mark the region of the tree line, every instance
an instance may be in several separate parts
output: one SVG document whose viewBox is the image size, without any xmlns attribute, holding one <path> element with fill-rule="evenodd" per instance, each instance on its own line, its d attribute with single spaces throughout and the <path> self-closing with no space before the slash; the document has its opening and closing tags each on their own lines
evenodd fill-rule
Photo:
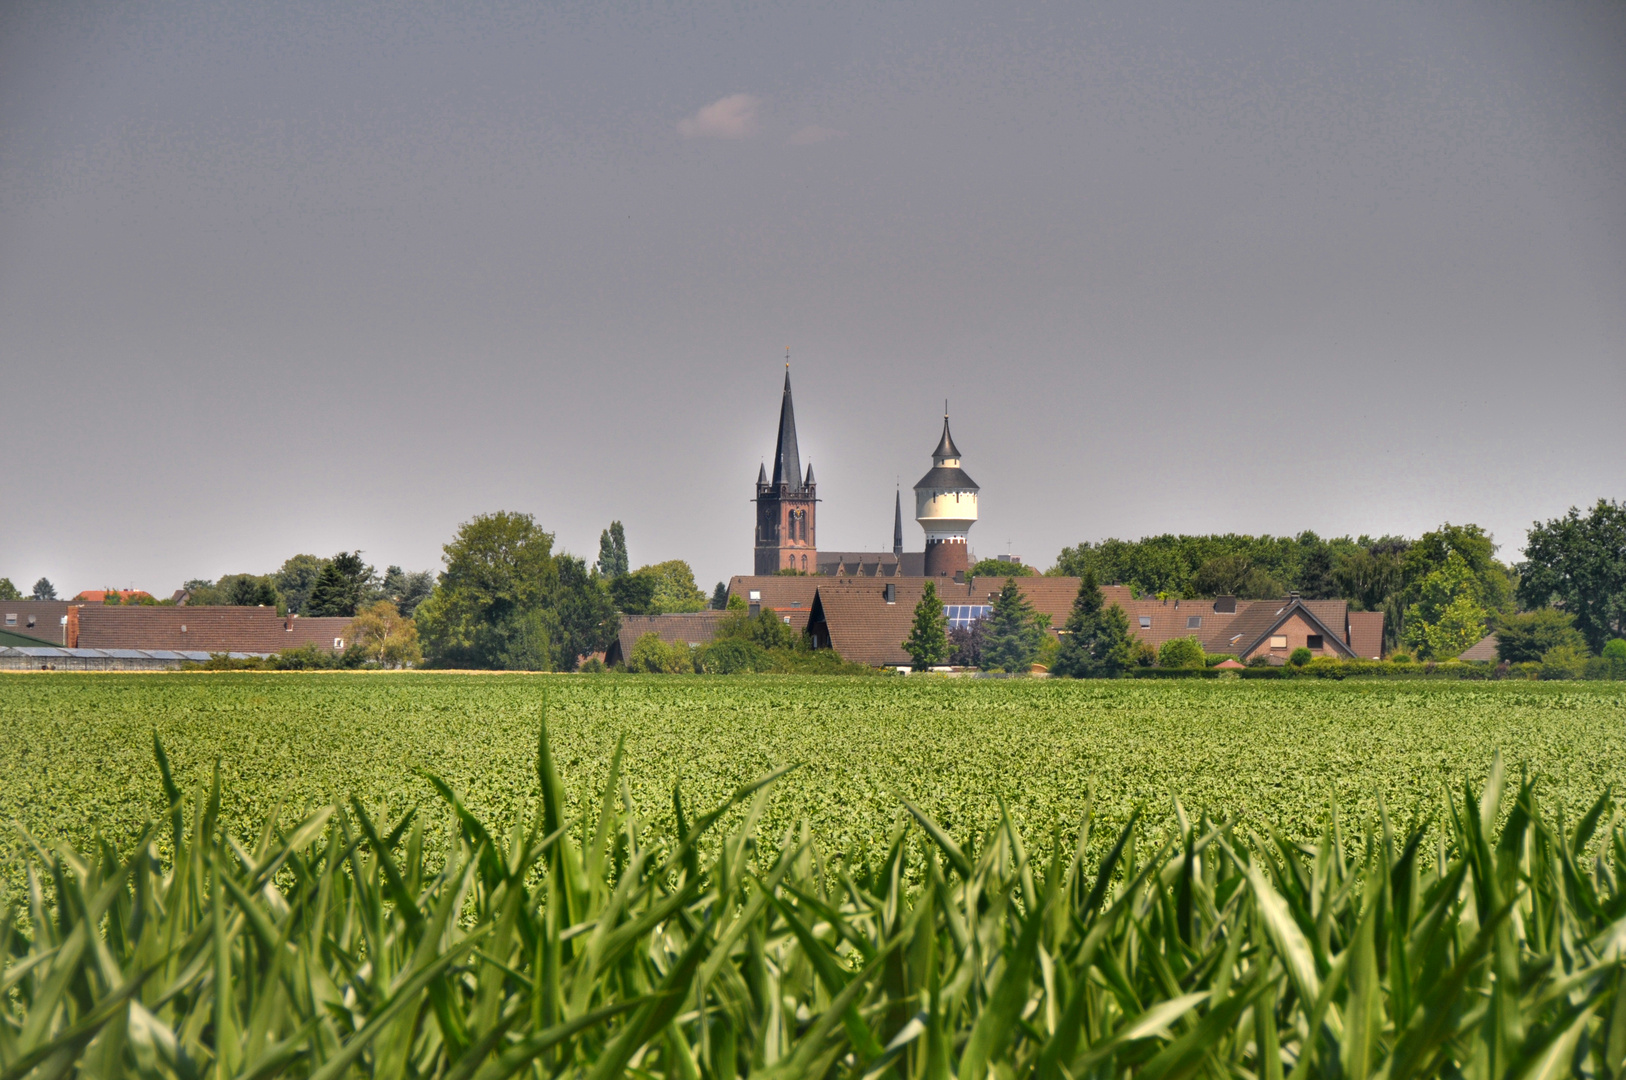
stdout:
<svg viewBox="0 0 1626 1080">
<path fill-rule="evenodd" d="M 1599 655 L 1609 640 L 1626 636 L 1626 505 L 1601 498 L 1587 513 L 1574 508 L 1561 518 L 1531 524 L 1521 562 L 1505 563 L 1496 559 L 1497 545 L 1481 526 L 1445 524 L 1415 539 L 1395 536 L 1322 539 L 1311 531 L 1290 537 L 1237 535 L 1166 535 L 1131 541 L 1113 539 L 1064 548 L 1048 575 L 1092 577 L 1103 583 L 1129 586 L 1137 595 L 1186 598 L 1230 595 L 1245 599 L 1270 599 L 1294 592 L 1306 599 L 1345 599 L 1353 609 L 1385 613 L 1385 651 L 1404 650 L 1424 660 L 1454 658 L 1492 631 L 1507 642 L 1515 661 L 1531 659 L 1530 651 L 1559 645 Z"/>
</svg>

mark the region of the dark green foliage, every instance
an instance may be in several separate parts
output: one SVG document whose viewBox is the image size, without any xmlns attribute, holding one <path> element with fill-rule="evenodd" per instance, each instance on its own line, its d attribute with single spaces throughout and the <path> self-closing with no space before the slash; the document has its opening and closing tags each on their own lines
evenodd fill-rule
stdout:
<svg viewBox="0 0 1626 1080">
<path fill-rule="evenodd" d="M 55 588 L 48 578 L 42 577 L 36 581 L 33 587 L 30 599 L 37 601 L 53 601 L 58 599 Z"/>
<path fill-rule="evenodd" d="M 216 584 L 216 589 L 221 593 L 223 603 L 236 606 L 277 606 L 279 598 L 273 579 L 269 576 L 261 576 L 246 574 L 235 574 L 221 578 Z"/>
<path fill-rule="evenodd" d="M 394 604 L 401 615 L 410 618 L 419 604 L 431 594 L 435 585 L 434 571 L 405 572 L 401 567 L 392 565 L 387 568 L 380 587 L 382 597 Z"/>
<path fill-rule="evenodd" d="M 18 600 L 22 598 L 21 594 L 9 578 L 0 578 L 0 601 L 11 600 Z"/>
<path fill-rule="evenodd" d="M 694 660 L 696 670 L 708 674 L 733 674 L 770 671 L 774 669 L 774 661 L 769 652 L 755 641 L 745 637 L 727 637 L 718 639 L 698 650 Z"/>
<path fill-rule="evenodd" d="M 324 564 L 306 602 L 303 614 L 314 617 L 329 616 L 353 617 L 366 598 L 374 575 L 373 568 L 363 562 L 360 551 L 339 553 Z"/>
<path fill-rule="evenodd" d="M 983 652 L 986 642 L 987 618 L 973 620 L 968 626 L 949 627 L 947 634 L 950 650 L 947 661 L 950 666 L 973 668 L 981 667 L 983 663 Z"/>
<path fill-rule="evenodd" d="M 1221 555 L 1204 563 L 1192 577 L 1191 590 L 1197 596 L 1233 596 L 1245 599 L 1260 599 L 1281 597 L 1286 591 L 1280 582 L 1254 563 L 1246 554 Z"/>
<path fill-rule="evenodd" d="M 556 556 L 557 582 L 551 601 L 556 621 L 556 629 L 551 639 L 551 669 L 562 671 L 574 670 L 579 657 L 605 650 L 619 632 L 620 622 L 611 596 L 596 573 L 591 572 L 583 560 L 567 554 Z"/>
<path fill-rule="evenodd" d="M 624 573 L 609 580 L 608 587 L 616 610 L 629 615 L 644 615 L 656 613 L 654 601 L 659 581 L 655 574 L 645 568 L 636 573 Z"/>
<path fill-rule="evenodd" d="M 1584 516 L 1573 506 L 1564 517 L 1534 524 L 1528 534 L 1524 562 L 1520 564 L 1519 600 L 1529 609 L 1557 603 L 1574 616 L 1575 624 L 1594 651 L 1601 650 L 1608 639 L 1626 636 L 1626 504 L 1602 499 Z"/>
<path fill-rule="evenodd" d="M 596 565 L 600 576 L 611 581 L 629 573 L 630 565 L 622 522 L 615 521 L 601 533 L 599 557 Z"/>
<path fill-rule="evenodd" d="M 1127 616 L 1118 605 L 1104 606 L 1104 598 L 1093 572 L 1086 572 L 1061 635 L 1061 644 L 1057 659 L 1051 670 L 1053 675 L 1076 678 L 1114 677 L 1129 668 L 1133 662 L 1133 652 Z"/>
<path fill-rule="evenodd" d="M 983 652 L 983 667 L 987 669 L 1009 672 L 1024 672 L 1028 670 L 1044 638 L 1043 625 L 1013 579 L 1008 579 L 995 599 L 988 617 Z"/>
<path fill-rule="evenodd" d="M 446 567 L 433 594 L 419 605 L 415 617 L 427 663 L 433 666 L 537 670 L 550 670 L 556 662 L 554 650 L 566 639 L 554 607 L 559 593 L 560 570 L 552 552 L 553 535 L 541 529 L 529 514 L 502 512 L 478 516 L 461 526 L 455 539 L 444 547 Z"/>
<path fill-rule="evenodd" d="M 1298 667 L 1302 667 L 1307 664 L 1313 659 L 1315 654 L 1307 647 L 1300 647 L 1293 650 L 1288 658 L 1288 662 L 1291 666 Z"/>
<path fill-rule="evenodd" d="M 1028 566 L 992 558 L 980 560 L 968 569 L 967 577 L 989 577 L 993 578 L 1037 576 L 1038 571 Z"/>
<path fill-rule="evenodd" d="M 1547 651 L 1557 646 L 1567 646 L 1585 649 L 1587 644 L 1584 636 L 1575 628 L 1573 615 L 1550 608 L 1544 608 L 1528 613 L 1505 616 L 1498 621 L 1495 628 L 1498 660 L 1514 663 L 1539 661 Z"/>
<path fill-rule="evenodd" d="M 305 605 L 327 560 L 308 554 L 299 554 L 288 558 L 274 576 L 274 582 L 289 611 L 298 614 L 306 614 Z M 189 582 L 185 587 L 190 589 L 193 583 Z"/>
<path fill-rule="evenodd" d="M 911 658 L 914 670 L 923 670 L 943 663 L 948 655 L 947 622 L 942 603 L 932 581 L 926 581 L 920 601 L 916 605 L 910 637 L 901 645 Z"/>
<path fill-rule="evenodd" d="M 749 1076 L 942 1078 L 1227 1077 L 1344 1077 L 1618 1078 L 1626 1055 L 1626 1003 L 1619 940 L 1626 837 L 1604 794 L 1572 829 L 1546 811 L 1532 781 L 1506 793 L 1500 758 L 1482 791 L 1464 783 L 1436 825 L 1396 832 L 1385 817 L 1363 845 L 1333 822 L 1312 845 L 1254 835 L 1175 805 L 1175 827 L 1154 833 L 1136 810 L 1121 827 L 1085 810 L 1073 840 L 1042 861 L 1007 813 L 984 836 L 958 835 L 908 801 L 884 858 L 831 871 L 815 843 L 790 830 L 776 844 L 761 826 L 778 772 L 761 777 L 700 814 L 673 787 L 670 824 L 634 819 L 624 803 L 619 742 L 598 799 L 572 800 L 545 732 L 537 748 L 533 822 L 508 834 L 478 817 L 439 775 L 419 773 L 456 822 L 446 859 L 430 858 L 417 810 L 378 822 L 359 799 L 234 837 L 222 824 L 222 778 L 187 799 L 155 739 L 165 814 L 124 854 L 105 841 L 83 854 L 34 843 L 25 853 L 32 879 L 52 884 L 0 922 L 7 994 L 0 998 L 0 1068 L 6 1075 L 380 1077 L 636 1076 L 661 1080 Z"/>
<path fill-rule="evenodd" d="M 725 582 L 719 581 L 715 587 L 709 605 L 712 610 L 727 610 L 728 592 Z"/>
</svg>

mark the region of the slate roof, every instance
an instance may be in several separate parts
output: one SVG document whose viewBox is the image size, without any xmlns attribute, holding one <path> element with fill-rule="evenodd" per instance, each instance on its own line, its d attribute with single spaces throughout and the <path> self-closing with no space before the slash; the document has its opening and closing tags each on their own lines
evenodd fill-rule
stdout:
<svg viewBox="0 0 1626 1080">
<path fill-rule="evenodd" d="M 856 576 L 865 577 L 924 576 L 924 552 L 905 552 L 900 555 L 892 552 L 854 551 L 819 551 L 817 562 L 819 574 L 826 577 Z"/>
<path fill-rule="evenodd" d="M 782 400 L 782 404 L 775 458 L 776 463 L 771 482 L 776 486 L 783 484 L 791 490 L 799 490 L 803 482 L 800 464 L 789 370 L 787 364 Z"/>
<path fill-rule="evenodd" d="M 914 490 L 931 489 L 953 489 L 979 491 L 980 489 L 973 479 L 960 467 L 934 466 L 914 486 Z"/>
<path fill-rule="evenodd" d="M 1497 646 L 1498 642 L 1495 634 L 1488 634 L 1456 658 L 1463 661 L 1490 661 L 1494 662 L 1498 660 Z"/>
<path fill-rule="evenodd" d="M 943 431 L 938 448 L 933 451 L 933 457 L 938 460 L 951 458 L 958 460 L 961 456 L 951 437 L 948 417 L 945 413 Z"/>
</svg>

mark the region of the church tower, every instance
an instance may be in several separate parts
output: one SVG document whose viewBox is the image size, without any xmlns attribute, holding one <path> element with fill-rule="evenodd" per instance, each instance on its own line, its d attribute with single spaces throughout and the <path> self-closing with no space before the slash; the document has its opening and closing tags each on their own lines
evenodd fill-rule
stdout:
<svg viewBox="0 0 1626 1080">
<path fill-rule="evenodd" d="M 770 481 L 764 468 L 760 468 L 756 486 L 755 575 L 771 575 L 786 569 L 817 573 L 817 555 L 815 537 L 816 486 L 811 465 L 802 473 L 797 442 L 789 368 L 787 363 L 773 475 Z"/>
<path fill-rule="evenodd" d="M 961 574 L 969 569 L 967 535 L 978 516 L 978 486 L 961 467 L 961 456 L 950 435 L 948 417 L 945 410 L 942 436 L 933 456 L 933 467 L 914 487 L 916 498 L 916 519 L 925 531 L 924 577 L 931 578 Z"/>
</svg>

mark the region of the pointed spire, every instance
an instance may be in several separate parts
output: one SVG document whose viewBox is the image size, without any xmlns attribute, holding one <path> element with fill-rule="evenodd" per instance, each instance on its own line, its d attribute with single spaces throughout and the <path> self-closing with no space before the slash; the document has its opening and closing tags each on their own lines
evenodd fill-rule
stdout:
<svg viewBox="0 0 1626 1080">
<path fill-rule="evenodd" d="M 767 484 L 768 480 L 764 465 L 759 464 L 759 476 L 757 482 L 758 486 L 764 486 Z"/>
<path fill-rule="evenodd" d="M 772 481 L 774 486 L 784 485 L 791 490 L 799 489 L 801 479 L 801 473 L 788 364 L 787 365 L 783 393 L 775 466 Z"/>
<path fill-rule="evenodd" d="M 813 488 L 815 481 L 813 468 L 810 461 L 807 469 L 804 484 L 804 488 Z"/>
<path fill-rule="evenodd" d="M 944 459 L 959 459 L 961 455 L 954 444 L 950 434 L 948 414 L 945 410 L 943 432 L 940 442 L 932 455 L 939 465 Z"/>
<path fill-rule="evenodd" d="M 893 545 L 893 554 L 900 559 L 903 552 L 903 527 L 901 509 L 901 490 L 895 493 L 895 515 Z"/>
</svg>

